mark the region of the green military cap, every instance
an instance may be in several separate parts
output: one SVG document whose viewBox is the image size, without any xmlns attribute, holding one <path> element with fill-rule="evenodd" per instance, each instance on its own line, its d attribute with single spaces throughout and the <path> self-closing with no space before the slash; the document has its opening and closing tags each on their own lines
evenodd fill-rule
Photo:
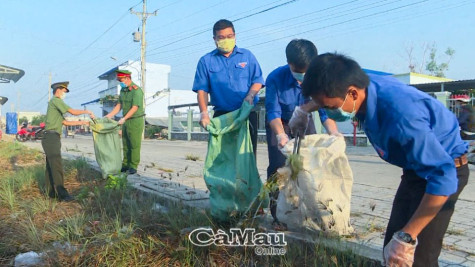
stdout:
<svg viewBox="0 0 475 267">
<path fill-rule="evenodd" d="M 68 81 L 64 82 L 58 82 L 51 85 L 51 87 L 53 90 L 59 88 L 63 88 L 67 90 L 68 93 L 69 91 L 68 87 L 69 83 Z"/>
<path fill-rule="evenodd" d="M 116 70 L 116 72 L 117 78 L 122 77 L 131 77 L 131 72 L 127 70 Z"/>
</svg>

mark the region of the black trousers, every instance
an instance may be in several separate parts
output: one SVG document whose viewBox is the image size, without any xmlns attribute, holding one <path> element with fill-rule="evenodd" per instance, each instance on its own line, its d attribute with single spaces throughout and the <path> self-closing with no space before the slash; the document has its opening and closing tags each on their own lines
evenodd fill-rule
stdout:
<svg viewBox="0 0 475 267">
<path fill-rule="evenodd" d="M 267 169 L 267 181 L 271 181 L 274 177 L 275 172 L 280 168 L 284 166 L 286 161 L 286 157 L 279 151 L 276 135 L 272 130 L 268 122 L 266 124 L 266 135 L 268 150 L 269 165 Z M 270 205 L 271 213 L 275 221 L 277 219 L 276 215 L 277 199 L 279 191 L 270 194 Z M 312 117 L 310 117 L 307 129 L 305 134 L 308 135 L 312 134 L 316 134 L 316 130 L 314 122 Z M 282 121 L 285 133 L 289 136 L 290 139 L 295 137 L 291 135 L 291 131 L 288 125 L 288 121 Z"/>
<path fill-rule="evenodd" d="M 256 111 L 252 111 L 249 116 L 249 130 L 252 144 L 253 148 L 254 155 L 256 155 L 257 145 L 258 125 L 258 116 Z M 229 113 L 230 111 L 225 112 L 223 111 L 215 111 L 213 115 L 213 117 L 218 117 L 225 114 Z"/>
<path fill-rule="evenodd" d="M 458 168 L 457 167 L 458 188 L 456 193 L 452 194 L 436 216 L 423 230 L 418 237 L 418 243 L 415 253 L 414 266 L 422 266 L 427 267 L 438 266 L 438 258 L 441 250 L 443 238 L 447 229 L 452 215 L 454 211 L 455 204 L 461 192 L 468 182 L 469 172 L 468 163 Z M 394 200 L 390 218 L 387 228 L 384 243 L 384 247 L 390 241 L 394 233 L 402 229 L 410 219 L 418 207 L 425 192 L 427 182 L 425 179 L 418 177 L 414 171 L 408 171 L 404 170 L 401 178 L 401 182 L 398 189 Z"/>
<path fill-rule="evenodd" d="M 59 133 L 52 131 L 45 131 L 44 136 L 42 140 L 42 146 L 46 156 L 45 184 L 45 190 L 47 194 L 51 197 L 55 197 L 62 198 L 67 197 L 69 194 L 64 186 L 64 175 L 61 154 L 61 146 L 60 137 Z"/>
</svg>

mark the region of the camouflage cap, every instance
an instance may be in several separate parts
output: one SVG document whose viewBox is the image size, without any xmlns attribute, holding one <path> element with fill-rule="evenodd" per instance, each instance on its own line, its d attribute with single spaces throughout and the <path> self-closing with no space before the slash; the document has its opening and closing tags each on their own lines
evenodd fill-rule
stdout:
<svg viewBox="0 0 475 267">
<path fill-rule="evenodd" d="M 131 72 L 127 70 L 116 70 L 116 74 L 118 78 L 121 77 L 131 77 Z"/>
<path fill-rule="evenodd" d="M 68 87 L 69 83 L 70 82 L 66 81 L 64 82 L 58 82 L 51 85 L 51 88 L 54 90 L 58 88 L 63 88 L 67 90 L 68 93 L 69 91 Z"/>
</svg>

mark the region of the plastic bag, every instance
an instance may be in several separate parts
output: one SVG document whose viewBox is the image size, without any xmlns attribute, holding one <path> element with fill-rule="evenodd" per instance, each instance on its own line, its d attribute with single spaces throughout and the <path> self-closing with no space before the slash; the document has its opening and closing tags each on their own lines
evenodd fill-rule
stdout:
<svg viewBox="0 0 475 267">
<path fill-rule="evenodd" d="M 233 217 L 237 217 L 247 210 L 247 209 L 256 197 L 261 189 L 262 185 L 257 168 L 251 140 L 249 132 L 249 125 L 248 118 L 253 106 L 246 102 L 244 102 L 241 108 L 237 110 L 212 119 L 207 127 L 210 134 L 209 137 L 208 150 L 204 167 L 204 178 L 210 193 L 210 198 L 211 214 L 213 218 L 223 222 L 230 221 Z"/>
<path fill-rule="evenodd" d="M 300 154 L 302 162 L 302 168 L 294 180 L 292 177 L 292 172 L 288 161 L 285 166 L 277 170 L 277 179 L 280 191 L 277 203 L 277 217 L 280 222 L 286 223 L 289 229 L 296 228 L 305 228 L 344 235 L 351 234 L 354 230 L 350 223 L 350 215 L 351 193 L 353 182 L 353 175 L 345 151 L 346 146 L 344 138 L 320 134 L 306 136 L 301 142 L 300 149 Z M 284 148 L 284 153 L 288 156 L 292 153 L 295 140 L 291 140 Z"/>
<path fill-rule="evenodd" d="M 120 126 L 117 122 L 108 118 L 97 118 L 89 125 L 93 133 L 94 146 L 96 161 L 101 169 L 103 178 L 105 178 L 109 175 L 115 175 L 119 173 L 122 165 L 121 150 L 121 141 L 118 133 Z"/>
</svg>

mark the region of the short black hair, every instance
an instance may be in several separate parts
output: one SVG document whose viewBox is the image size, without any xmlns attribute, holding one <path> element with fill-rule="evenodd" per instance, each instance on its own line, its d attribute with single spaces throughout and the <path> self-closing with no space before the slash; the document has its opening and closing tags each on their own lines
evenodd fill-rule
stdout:
<svg viewBox="0 0 475 267">
<path fill-rule="evenodd" d="M 358 88 L 367 88 L 369 84 L 369 78 L 356 61 L 344 55 L 335 53 L 325 53 L 314 58 L 308 67 L 302 86 L 302 92 L 304 96 L 319 95 L 323 95 L 327 97 L 336 97 L 345 98 L 349 86 L 354 86 Z"/>
<path fill-rule="evenodd" d="M 216 36 L 217 31 L 219 31 L 230 27 L 230 29 L 231 27 L 234 33 L 235 31 L 235 30 L 232 22 L 228 20 L 224 19 L 221 19 L 214 24 L 213 29 L 213 36 Z"/>
<path fill-rule="evenodd" d="M 303 39 L 294 39 L 287 45 L 286 50 L 286 54 L 287 62 L 293 66 L 298 69 L 306 69 L 309 65 L 313 58 L 314 58 L 318 55 L 318 51 L 315 45 L 311 41 Z"/>
</svg>

